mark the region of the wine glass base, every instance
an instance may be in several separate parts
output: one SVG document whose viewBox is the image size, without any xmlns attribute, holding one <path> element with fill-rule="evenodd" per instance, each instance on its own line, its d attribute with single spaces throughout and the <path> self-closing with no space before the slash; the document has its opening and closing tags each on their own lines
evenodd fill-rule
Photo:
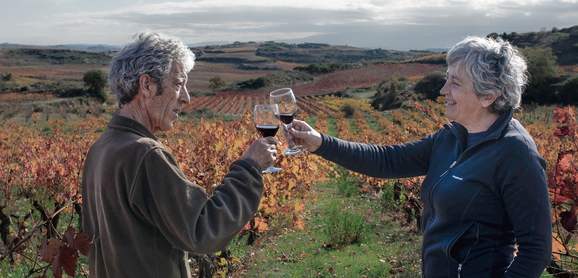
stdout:
<svg viewBox="0 0 578 278">
<path fill-rule="evenodd" d="M 288 155 L 296 155 L 301 153 L 305 151 L 305 148 L 294 147 L 294 148 L 284 150 L 283 154 Z"/>
<path fill-rule="evenodd" d="M 267 173 L 280 171 L 283 169 L 281 168 L 274 167 L 270 167 L 268 168 L 264 171 L 261 173 Z"/>
</svg>

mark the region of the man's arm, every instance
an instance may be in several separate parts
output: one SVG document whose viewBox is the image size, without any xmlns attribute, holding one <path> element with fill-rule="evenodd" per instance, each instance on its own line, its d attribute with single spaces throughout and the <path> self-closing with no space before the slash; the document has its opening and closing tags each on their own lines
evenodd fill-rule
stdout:
<svg viewBox="0 0 578 278">
<path fill-rule="evenodd" d="M 230 167 L 230 173 L 225 176 L 211 198 L 207 198 L 205 191 L 202 187 L 189 181 L 181 170 L 171 154 L 165 149 L 157 148 L 149 153 L 143 161 L 130 195 L 131 202 L 139 213 L 158 229 L 169 242 L 176 248 L 195 253 L 210 253 L 222 250 L 253 216 L 258 208 L 263 188 L 263 183 L 260 169 L 253 159 L 243 159 L 232 163 Z"/>
</svg>

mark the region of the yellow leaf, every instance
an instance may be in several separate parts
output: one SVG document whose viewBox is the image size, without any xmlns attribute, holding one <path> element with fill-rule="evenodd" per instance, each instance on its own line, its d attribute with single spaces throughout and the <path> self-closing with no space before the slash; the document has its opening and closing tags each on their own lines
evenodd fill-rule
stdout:
<svg viewBox="0 0 578 278">
<path fill-rule="evenodd" d="M 300 214 L 304 213 L 303 212 L 304 207 L 304 203 L 300 201 L 296 201 L 294 207 L 295 211 L 299 213 Z"/>
<path fill-rule="evenodd" d="M 222 148 L 224 144 L 223 141 L 220 141 L 217 146 L 216 149 L 217 152 L 219 152 Z"/>
<path fill-rule="evenodd" d="M 233 149 L 237 149 L 241 148 L 244 144 L 244 143 L 241 139 L 237 139 L 234 144 Z"/>
</svg>

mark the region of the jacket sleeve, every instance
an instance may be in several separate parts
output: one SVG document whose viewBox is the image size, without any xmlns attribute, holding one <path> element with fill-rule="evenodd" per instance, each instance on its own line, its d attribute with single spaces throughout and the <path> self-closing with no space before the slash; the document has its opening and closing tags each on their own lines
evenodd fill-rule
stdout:
<svg viewBox="0 0 578 278">
<path fill-rule="evenodd" d="M 322 144 L 319 149 L 313 153 L 353 171 L 369 176 L 380 178 L 400 178 L 425 175 L 428 171 L 432 146 L 437 132 L 418 140 L 400 145 L 384 146 L 369 144 L 350 142 L 322 134 Z"/>
<path fill-rule="evenodd" d="M 249 159 L 235 161 L 230 166 L 230 171 L 215 189 L 212 197 L 207 198 L 205 191 L 202 187 L 189 181 L 177 164 L 172 155 L 162 148 L 156 148 L 147 154 L 142 163 L 130 195 L 134 210 L 138 212 L 149 222 L 160 231 L 163 235 L 174 247 L 185 251 L 197 253 L 213 253 L 223 249 L 254 215 L 258 208 L 263 189 L 263 184 L 260 166 L 255 162 Z"/>
<path fill-rule="evenodd" d="M 508 162 L 510 170 L 506 175 L 502 189 L 502 194 L 505 207 L 511 222 L 513 224 L 518 251 L 516 256 L 505 274 L 504 278 L 521 277 L 540 277 L 543 271 L 550 261 L 552 252 L 552 240 L 550 204 L 545 171 L 545 161 L 535 152 L 523 150 L 512 156 Z M 511 150 L 519 149 L 515 147 Z"/>
</svg>

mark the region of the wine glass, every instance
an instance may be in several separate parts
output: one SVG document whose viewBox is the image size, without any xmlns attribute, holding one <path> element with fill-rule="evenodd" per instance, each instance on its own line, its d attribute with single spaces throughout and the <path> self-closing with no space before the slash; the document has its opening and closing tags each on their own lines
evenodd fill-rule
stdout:
<svg viewBox="0 0 578 278">
<path fill-rule="evenodd" d="M 255 125 L 258 131 L 261 135 L 263 137 L 275 136 L 279 128 L 279 119 L 276 117 L 279 113 L 278 104 L 264 104 L 262 105 L 256 105 L 254 109 L 254 115 L 253 113 L 254 121 Z M 262 173 L 274 172 L 282 170 L 281 168 L 273 167 L 269 167 Z"/>
<path fill-rule="evenodd" d="M 284 88 L 278 89 L 270 93 L 270 102 L 273 104 L 277 104 L 279 108 L 279 119 L 284 125 L 287 131 L 291 127 L 297 108 L 297 104 L 296 99 L 293 92 L 291 88 Z M 283 153 L 286 155 L 295 155 L 303 152 L 306 148 L 302 146 L 297 145 L 289 149 L 286 149 Z"/>
</svg>

